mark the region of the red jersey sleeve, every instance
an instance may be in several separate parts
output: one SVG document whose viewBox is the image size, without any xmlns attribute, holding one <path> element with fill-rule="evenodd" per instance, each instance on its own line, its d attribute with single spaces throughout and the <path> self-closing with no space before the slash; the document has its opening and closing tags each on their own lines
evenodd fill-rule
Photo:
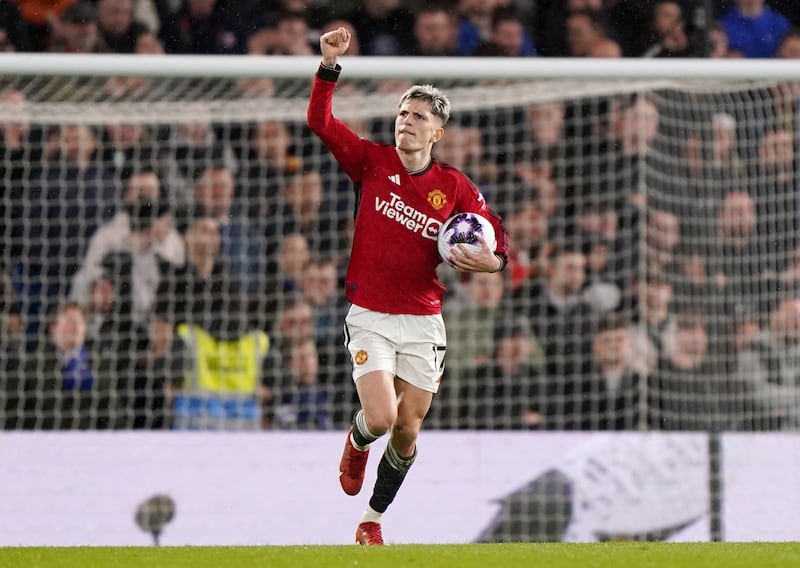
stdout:
<svg viewBox="0 0 800 568">
<path fill-rule="evenodd" d="M 338 79 L 341 68 L 337 65 L 336 69 L 321 66 L 314 78 L 307 113 L 307 122 L 310 128 L 322 141 L 331 152 L 341 167 L 354 182 L 360 181 L 363 176 L 365 164 L 365 146 L 363 140 L 345 124 L 334 116 L 332 110 L 333 93 Z"/>
<path fill-rule="evenodd" d="M 509 255 L 509 245 L 508 236 L 501 217 L 489 207 L 479 190 L 470 179 L 462 174 L 463 182 L 461 185 L 459 193 L 459 202 L 456 210 L 460 212 L 471 212 L 480 214 L 490 221 L 495 231 L 496 241 L 495 255 L 501 259 L 502 264 L 500 270 L 504 269 L 508 261 Z"/>
</svg>

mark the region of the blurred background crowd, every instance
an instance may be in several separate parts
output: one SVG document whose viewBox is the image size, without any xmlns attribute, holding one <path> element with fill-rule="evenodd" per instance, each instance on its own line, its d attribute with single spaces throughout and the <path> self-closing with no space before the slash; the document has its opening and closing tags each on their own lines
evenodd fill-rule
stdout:
<svg viewBox="0 0 800 568">
<path fill-rule="evenodd" d="M 352 55 L 484 56 L 605 57 L 800 57 L 800 39 L 784 40 L 800 22 L 800 6 L 791 0 L 439 0 L 432 2 L 414 0 L 144 0 L 3 0 L 0 4 L 0 50 L 78 53 L 249 54 L 310 55 L 318 51 L 319 32 L 342 25 L 355 31 Z"/>
<path fill-rule="evenodd" d="M 433 155 L 467 173 L 504 218 L 511 239 L 512 259 L 504 273 L 461 275 L 443 266 L 449 339 L 446 370 L 428 422 L 435 428 L 734 430 L 800 428 L 800 252 L 797 241 L 797 84 L 773 83 L 700 91 L 678 87 L 590 96 L 565 93 L 542 102 L 487 106 L 454 100 L 454 118 Z M 186 103 L 191 119 L 172 123 L 102 119 L 66 124 L 39 123 L 28 103 L 86 97 L 87 83 L 4 79 L 0 100 L 0 419 L 6 429 L 327 429 L 346 425 L 357 405 L 341 328 L 347 305 L 342 284 L 356 203 L 352 185 L 299 118 L 283 120 L 218 120 L 203 103 Z M 249 0 L 115 0 L 0 2 L 0 46 L 9 52 L 314 55 L 320 32 L 343 25 L 353 32 L 350 55 L 548 57 L 800 57 L 800 3 L 787 1 L 462 0 L 446 2 Z M 351 128 L 372 139 L 392 142 L 392 107 L 406 83 L 349 81 L 344 74 L 340 93 L 387 92 L 386 118 L 346 117 Z M 272 80 L 241 80 L 231 87 L 236 96 L 270 103 L 282 97 Z M 137 92 L 164 93 L 142 79 L 112 78 L 102 83 L 104 96 L 120 99 Z"/>
</svg>

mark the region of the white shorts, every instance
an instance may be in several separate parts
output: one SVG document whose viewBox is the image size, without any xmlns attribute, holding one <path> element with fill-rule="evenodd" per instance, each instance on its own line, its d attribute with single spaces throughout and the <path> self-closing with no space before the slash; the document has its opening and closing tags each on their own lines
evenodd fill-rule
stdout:
<svg viewBox="0 0 800 568">
<path fill-rule="evenodd" d="M 446 348 L 446 333 L 442 315 L 414 315 L 381 313 L 352 305 L 345 319 L 344 330 L 345 344 L 350 354 L 353 367 L 353 380 L 357 381 L 364 374 L 378 370 L 386 371 L 418 388 L 436 394 L 443 373 Z"/>
</svg>

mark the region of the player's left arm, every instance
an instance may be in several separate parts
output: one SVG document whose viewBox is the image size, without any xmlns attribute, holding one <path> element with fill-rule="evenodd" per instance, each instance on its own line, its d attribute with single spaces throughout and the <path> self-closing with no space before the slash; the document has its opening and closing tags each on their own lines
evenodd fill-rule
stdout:
<svg viewBox="0 0 800 568">
<path fill-rule="evenodd" d="M 460 199 L 456 210 L 460 212 L 465 211 L 477 213 L 487 218 L 491 223 L 494 229 L 497 243 L 493 251 L 482 237 L 477 237 L 482 245 L 479 252 L 471 252 L 460 244 L 454 252 L 452 260 L 452 264 L 457 270 L 473 272 L 497 272 L 504 269 L 508 260 L 508 237 L 501 217 L 489 207 L 479 190 L 468 178 L 464 177 L 467 186 L 460 189 Z"/>
</svg>

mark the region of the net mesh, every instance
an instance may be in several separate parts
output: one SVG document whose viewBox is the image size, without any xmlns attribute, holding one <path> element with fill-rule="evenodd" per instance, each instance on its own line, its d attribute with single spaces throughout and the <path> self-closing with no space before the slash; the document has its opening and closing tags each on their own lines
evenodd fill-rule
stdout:
<svg viewBox="0 0 800 568">
<path fill-rule="evenodd" d="M 345 427 L 357 405 L 341 329 L 346 306 L 342 283 L 356 201 L 351 184 L 304 122 L 310 78 L 174 79 L 35 76 L 0 79 L 2 334 L 0 416 L 5 428 L 233 428 L 320 429 Z M 800 419 L 797 379 L 800 312 L 794 297 L 800 254 L 796 249 L 796 84 L 770 82 L 584 81 L 462 81 L 442 83 L 454 104 L 453 119 L 433 154 L 467 173 L 504 218 L 513 245 L 509 265 L 502 274 L 461 275 L 443 266 L 440 277 L 448 288 L 444 311 L 449 336 L 446 370 L 426 425 L 446 429 L 538 429 L 733 430 L 796 429 Z M 370 81 L 342 79 L 333 108 L 359 135 L 391 143 L 394 107 L 409 79 Z"/>
</svg>

